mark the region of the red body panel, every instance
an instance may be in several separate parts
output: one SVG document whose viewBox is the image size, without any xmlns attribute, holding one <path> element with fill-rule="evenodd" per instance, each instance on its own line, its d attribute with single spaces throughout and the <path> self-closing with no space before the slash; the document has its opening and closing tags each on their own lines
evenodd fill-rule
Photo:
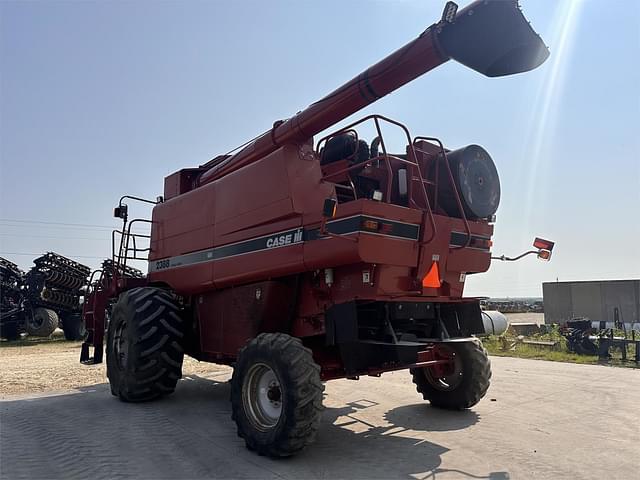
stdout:
<svg viewBox="0 0 640 480">
<path fill-rule="evenodd" d="M 451 231 L 466 232 L 463 220 L 435 214 L 436 235 L 425 221 L 425 211 L 366 199 L 355 200 L 338 205 L 336 216 L 327 223 L 329 230 L 334 225 L 352 225 L 355 231 L 325 237 L 318 233 L 321 223 L 320 207 L 324 199 L 335 195 L 335 187 L 322 181 L 320 162 L 305 146 L 289 145 L 242 169 L 156 206 L 153 213 L 152 249 L 149 278 L 150 282 L 168 284 L 178 295 L 194 296 L 199 328 L 199 358 L 217 361 L 230 361 L 242 345 L 262 331 L 289 331 L 296 336 L 309 337 L 325 333 L 324 313 L 330 306 L 355 300 L 449 301 L 462 298 L 464 283 L 461 273 L 486 271 L 491 257 L 488 250 L 462 249 L 450 246 Z M 310 236 L 303 241 L 245 252 L 233 250 L 251 242 L 278 239 L 278 233 L 298 230 Z M 416 233 L 414 239 L 397 237 L 390 232 L 384 233 L 361 231 L 362 218 L 412 228 Z M 441 288 L 422 288 L 421 280 L 435 260 L 438 264 L 442 280 Z M 152 269 L 169 258 L 190 255 L 202 255 L 201 261 L 177 267 Z M 470 222 L 472 233 L 490 237 L 493 227 L 486 222 Z M 294 288 L 290 280 L 295 275 L 302 275 L 294 308 L 291 312 L 288 304 L 293 303 Z M 334 284 L 328 285 L 323 273 L 328 267 L 333 270 Z M 227 252 L 222 258 L 214 258 L 221 249 Z"/>
<path fill-rule="evenodd" d="M 205 355 L 215 356 L 222 360 L 226 358 L 233 358 L 242 346 L 259 331 L 272 332 L 277 331 L 287 315 L 287 307 L 290 303 L 290 289 L 286 284 L 275 281 L 264 281 L 248 286 L 211 292 L 199 296 L 196 302 L 200 328 L 200 351 Z"/>
<path fill-rule="evenodd" d="M 321 221 L 320 207 L 324 199 L 335 195 L 333 186 L 321 182 L 322 174 L 318 160 L 309 154 L 303 155 L 295 145 L 280 149 L 259 161 L 197 189 L 158 205 L 154 208 L 150 262 L 189 253 L 236 243 L 300 227 L 318 228 Z M 268 277 L 277 277 L 316 269 L 356 263 L 373 263 L 420 268 L 417 277 L 424 277 L 434 255 L 438 255 L 442 264 L 449 258 L 449 240 L 451 231 L 465 232 L 462 220 L 436 215 L 437 236 L 427 227 L 421 233 L 421 242 L 429 240 L 427 261 L 417 266 L 419 246 L 417 242 L 369 233 L 356 233 L 346 236 L 359 240 L 355 243 L 342 238 L 329 237 L 296 245 L 228 257 L 222 259 L 174 269 L 151 271 L 149 277 L 152 282 L 167 283 L 181 293 L 192 294 L 214 287 L 218 289 L 259 280 Z M 360 215 L 420 226 L 423 221 L 424 211 L 362 199 L 339 205 L 335 220 L 352 218 Z M 455 273 L 484 271 L 488 268 L 490 256 L 487 251 L 475 252 L 466 250 L 453 250 L 450 259 Z M 472 233 L 490 236 L 493 228 L 485 222 L 475 222 Z M 246 178 L 252 178 L 260 180 L 248 184 Z"/>
</svg>

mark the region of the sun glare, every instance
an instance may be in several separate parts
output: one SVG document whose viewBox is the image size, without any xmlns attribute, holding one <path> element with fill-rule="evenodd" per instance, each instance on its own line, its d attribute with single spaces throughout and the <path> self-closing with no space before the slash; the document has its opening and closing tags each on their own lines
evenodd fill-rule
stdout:
<svg viewBox="0 0 640 480">
<path fill-rule="evenodd" d="M 528 168 L 526 175 L 527 185 L 525 203 L 525 217 L 528 221 L 532 220 L 532 212 L 537 203 L 535 198 L 540 198 L 546 194 L 546 182 L 540 178 L 550 171 L 552 160 L 549 154 L 549 147 L 552 145 L 560 112 L 560 107 L 565 86 L 565 79 L 574 45 L 575 35 L 584 3 L 584 0 L 572 0 L 557 3 L 550 35 L 548 35 L 551 52 L 550 60 L 551 64 L 546 76 L 542 78 L 534 105 L 528 131 L 528 141 L 526 145 L 526 156 Z M 524 237 L 529 232 L 523 232 Z"/>
</svg>

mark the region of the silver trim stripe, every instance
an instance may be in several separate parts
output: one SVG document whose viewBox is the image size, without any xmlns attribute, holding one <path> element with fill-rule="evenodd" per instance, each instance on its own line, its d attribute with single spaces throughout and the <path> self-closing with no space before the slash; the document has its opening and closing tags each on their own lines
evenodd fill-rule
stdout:
<svg viewBox="0 0 640 480">
<path fill-rule="evenodd" d="M 306 230 L 300 227 L 295 229 L 278 232 L 246 240 L 186 254 L 150 261 L 148 271 L 150 273 L 212 261 L 230 258 L 251 253 L 288 247 L 310 241 L 328 238 L 320 235 L 319 229 L 312 229 Z M 327 228 L 329 232 L 337 234 L 346 235 L 357 233 L 374 235 L 405 240 L 417 240 L 419 236 L 419 225 L 393 221 L 386 219 L 364 215 L 357 215 L 327 222 Z M 389 233 L 374 232 L 363 228 L 363 222 L 374 218 L 389 225 L 393 228 Z"/>
<path fill-rule="evenodd" d="M 199 251 L 149 262 L 149 273 L 174 268 L 200 263 L 233 257 L 264 250 L 270 250 L 295 245 L 303 242 L 304 229 L 300 228 L 292 230 L 283 231 L 234 243 Z"/>
</svg>

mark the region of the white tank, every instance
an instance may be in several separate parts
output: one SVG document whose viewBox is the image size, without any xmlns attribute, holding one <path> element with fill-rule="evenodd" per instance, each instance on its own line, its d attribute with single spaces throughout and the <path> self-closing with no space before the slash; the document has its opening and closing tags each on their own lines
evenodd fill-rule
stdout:
<svg viewBox="0 0 640 480">
<path fill-rule="evenodd" d="M 506 331 L 509 325 L 508 320 L 505 315 L 498 311 L 482 311 L 482 317 L 484 328 L 484 335 L 500 335 Z"/>
</svg>

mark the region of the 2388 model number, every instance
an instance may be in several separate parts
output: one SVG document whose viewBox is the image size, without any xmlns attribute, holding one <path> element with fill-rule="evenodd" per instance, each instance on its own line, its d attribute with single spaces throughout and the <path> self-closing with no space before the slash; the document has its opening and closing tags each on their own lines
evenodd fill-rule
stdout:
<svg viewBox="0 0 640 480">
<path fill-rule="evenodd" d="M 156 270 L 168 268 L 170 265 L 170 260 L 168 259 L 164 259 L 166 260 L 162 260 L 156 261 L 155 266 L 155 268 Z"/>
</svg>

